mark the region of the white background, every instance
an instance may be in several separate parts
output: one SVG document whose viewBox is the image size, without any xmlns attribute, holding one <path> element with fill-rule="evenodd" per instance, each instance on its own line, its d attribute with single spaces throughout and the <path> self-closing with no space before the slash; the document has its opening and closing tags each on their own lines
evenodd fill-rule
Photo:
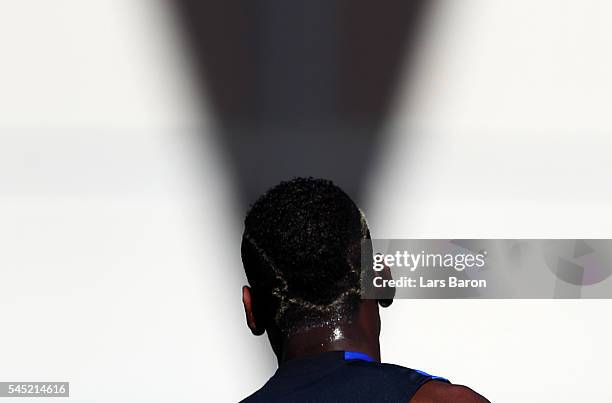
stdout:
<svg viewBox="0 0 612 403">
<path fill-rule="evenodd" d="M 13 0 L 1 0 L 0 5 L 0 329 L 0 381 L 71 381 L 71 402 L 237 401 L 259 387 L 274 371 L 274 360 L 265 339 L 252 337 L 243 323 L 239 286 L 244 282 L 239 254 L 242 213 L 232 204 L 235 196 L 225 162 L 210 131 L 205 101 L 195 94 L 191 71 L 165 3 L 141 0 Z M 370 197 L 363 206 L 375 237 L 611 237 L 610 185 L 612 133 L 612 4 L 606 1 L 450 0 L 436 2 L 412 75 L 405 77 L 388 130 L 388 139 L 369 180 Z M 471 386 L 495 402 L 612 402 L 607 376 L 612 332 L 609 322 L 610 301 L 398 301 L 383 313 L 383 360 L 422 369 Z"/>
</svg>

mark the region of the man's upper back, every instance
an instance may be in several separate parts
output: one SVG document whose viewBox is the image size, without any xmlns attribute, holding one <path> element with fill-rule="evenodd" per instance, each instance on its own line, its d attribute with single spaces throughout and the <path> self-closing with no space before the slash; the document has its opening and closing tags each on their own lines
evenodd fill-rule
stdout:
<svg viewBox="0 0 612 403">
<path fill-rule="evenodd" d="M 409 402 L 417 403 L 451 401 L 456 402 L 486 402 L 486 400 L 474 400 L 478 395 L 466 388 L 452 385 L 445 379 L 429 375 L 423 372 L 395 365 L 372 362 L 365 357 L 361 357 L 340 351 L 322 353 L 316 356 L 287 361 L 283 363 L 272 378 L 259 390 L 243 401 L 247 403 L 268 402 Z"/>
</svg>

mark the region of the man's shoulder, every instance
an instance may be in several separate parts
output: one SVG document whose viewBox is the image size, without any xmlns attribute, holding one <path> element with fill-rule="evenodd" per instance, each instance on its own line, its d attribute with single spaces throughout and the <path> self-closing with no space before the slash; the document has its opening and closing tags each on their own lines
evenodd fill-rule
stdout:
<svg viewBox="0 0 612 403">
<path fill-rule="evenodd" d="M 421 387 L 410 401 L 410 403 L 479 403 L 490 403 L 488 400 L 468 387 L 460 385 L 455 385 L 433 380 L 426 383 Z"/>
</svg>

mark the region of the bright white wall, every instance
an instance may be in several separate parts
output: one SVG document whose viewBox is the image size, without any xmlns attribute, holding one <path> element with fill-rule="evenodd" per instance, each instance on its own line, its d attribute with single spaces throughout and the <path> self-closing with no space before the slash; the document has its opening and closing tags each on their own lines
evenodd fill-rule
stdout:
<svg viewBox="0 0 612 403">
<path fill-rule="evenodd" d="M 239 250 L 241 218 L 234 213 L 231 183 L 213 138 L 201 136 L 210 121 L 198 99 L 165 3 L 144 0 L 0 1 L 0 246 L 0 358 L 0 381 L 71 381 L 71 397 L 71 402 L 170 402 L 237 401 L 262 385 L 274 367 L 264 339 L 252 337 L 244 324 L 240 301 L 243 278 Z"/>
<path fill-rule="evenodd" d="M 502 0 L 437 1 L 412 74 L 407 77 L 388 129 L 390 138 L 379 157 L 379 169 L 373 174 L 367 212 L 375 237 L 471 238 L 610 238 L 612 234 L 612 188 L 610 184 L 612 137 L 612 53 L 612 3 L 604 1 Z M 383 353 L 387 359 L 440 374 L 474 387 L 495 402 L 541 402 L 612 401 L 607 375 L 612 352 L 607 346 L 612 330 L 608 319 L 612 301 L 576 301 L 400 301 L 384 312 Z"/>
</svg>

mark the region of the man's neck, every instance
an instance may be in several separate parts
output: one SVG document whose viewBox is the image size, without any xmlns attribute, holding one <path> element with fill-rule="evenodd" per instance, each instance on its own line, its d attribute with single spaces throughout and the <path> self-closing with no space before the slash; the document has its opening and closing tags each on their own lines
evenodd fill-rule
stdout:
<svg viewBox="0 0 612 403">
<path fill-rule="evenodd" d="M 278 357 L 279 364 L 285 361 L 293 359 L 316 355 L 322 353 L 332 351 L 354 351 L 364 353 L 376 360 L 380 362 L 380 350 L 378 337 L 373 337 L 362 330 L 355 324 L 341 324 L 343 325 L 315 327 L 301 331 L 283 341 Z"/>
</svg>

